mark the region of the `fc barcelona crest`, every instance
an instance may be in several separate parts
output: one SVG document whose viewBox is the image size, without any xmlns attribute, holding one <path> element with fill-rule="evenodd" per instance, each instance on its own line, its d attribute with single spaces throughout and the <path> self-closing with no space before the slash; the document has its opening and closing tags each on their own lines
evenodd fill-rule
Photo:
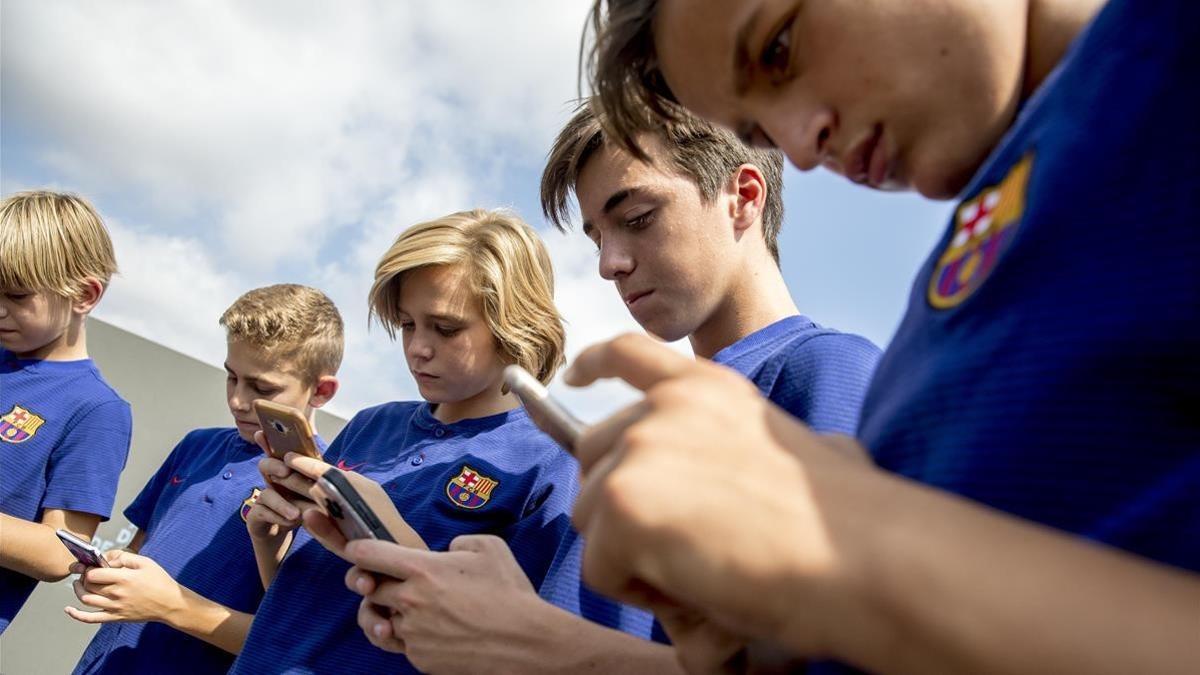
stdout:
<svg viewBox="0 0 1200 675">
<path fill-rule="evenodd" d="M 45 423 L 45 419 L 15 404 L 11 411 L 0 418 L 0 441 L 11 443 L 21 443 L 33 437 L 41 426 Z"/>
<path fill-rule="evenodd" d="M 499 485 L 497 480 L 484 476 L 467 465 L 464 465 L 458 476 L 449 481 L 446 487 L 446 493 L 450 500 L 457 506 L 468 509 L 478 509 L 488 502 L 493 491 Z"/>
<path fill-rule="evenodd" d="M 260 488 L 253 488 L 249 497 L 243 501 L 240 511 L 241 520 L 246 521 L 248 514 L 258 499 L 262 491 Z"/>
<path fill-rule="evenodd" d="M 936 264 L 930 282 L 927 295 L 930 305 L 936 309 L 947 309 L 958 305 L 980 287 L 994 269 L 999 258 L 1016 232 L 1024 211 L 1026 190 L 1033 161 L 1032 153 L 1026 155 L 999 184 L 986 188 L 974 197 L 962 203 L 955 212 L 955 230 L 950 242 Z"/>
</svg>

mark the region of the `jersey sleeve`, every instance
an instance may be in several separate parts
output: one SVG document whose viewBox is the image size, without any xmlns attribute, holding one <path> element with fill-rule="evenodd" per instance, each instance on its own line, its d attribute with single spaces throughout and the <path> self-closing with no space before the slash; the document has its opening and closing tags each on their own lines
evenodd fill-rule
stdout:
<svg viewBox="0 0 1200 675">
<path fill-rule="evenodd" d="M 812 337 L 797 345 L 788 356 L 784 368 L 768 395 L 772 401 L 819 432 L 851 434 L 856 433 L 862 403 L 881 353 L 878 347 L 866 339 L 856 335 L 839 333 L 830 333 Z"/>
<path fill-rule="evenodd" d="M 70 510 L 98 515 L 104 520 L 108 519 L 114 502 L 119 478 L 127 459 L 132 431 L 132 419 L 129 404 L 122 400 L 113 400 L 96 405 L 81 416 L 64 436 L 62 443 L 54 449 L 47 467 L 47 486 L 42 508 Z"/>
<path fill-rule="evenodd" d="M 155 473 L 123 512 L 126 518 L 141 531 L 148 528 L 150 519 L 165 487 L 175 473 L 180 456 L 192 437 L 190 434 L 178 443 Z"/>
<path fill-rule="evenodd" d="M 570 514 L 579 489 L 577 463 L 555 447 L 554 453 L 556 457 L 547 464 L 526 501 L 521 519 L 508 527 L 502 535 L 535 588 L 541 586 L 559 551 L 560 546 L 571 531 Z"/>
</svg>

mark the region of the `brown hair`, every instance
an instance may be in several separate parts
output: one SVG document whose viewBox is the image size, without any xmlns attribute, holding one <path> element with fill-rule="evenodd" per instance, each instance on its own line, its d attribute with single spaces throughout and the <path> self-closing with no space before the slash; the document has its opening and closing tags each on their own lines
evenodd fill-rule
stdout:
<svg viewBox="0 0 1200 675">
<path fill-rule="evenodd" d="M 780 152 L 749 148 L 728 131 L 682 110 L 676 110 L 673 120 L 655 123 L 643 118 L 630 132 L 640 135 L 647 134 L 662 139 L 670 169 L 690 179 L 697 187 L 704 201 L 709 204 L 739 166 L 749 163 L 759 168 L 766 183 L 766 193 L 762 216 L 763 237 L 770 253 L 778 265 L 779 259 L 777 240 L 783 217 L 782 184 L 783 160 Z M 576 189 L 579 175 L 593 154 L 611 137 L 594 101 L 580 105 L 571 119 L 560 132 L 548 156 L 541 180 L 541 203 L 544 214 L 561 230 L 569 220 L 569 197 Z M 650 161 L 651 157 L 643 154 L 643 161 Z"/>
<path fill-rule="evenodd" d="M 581 41 L 580 64 L 596 97 L 598 109 L 603 111 L 605 128 L 609 131 L 613 141 L 639 159 L 646 157 L 634 138 L 648 119 L 675 120 L 681 111 L 659 68 L 653 32 L 653 23 L 659 0 L 594 0 L 588 24 L 594 37 L 590 50 L 586 48 L 587 32 Z"/>
<path fill-rule="evenodd" d="M 320 376 L 336 374 L 343 356 L 344 343 L 342 318 L 336 306 L 326 295 L 317 289 L 295 284 L 278 284 L 252 290 L 239 297 L 221 316 L 219 322 L 225 328 L 229 340 L 247 343 L 292 366 L 307 385 L 313 385 Z"/>
<path fill-rule="evenodd" d="M 106 285 L 118 269 L 110 237 L 98 213 L 85 199 L 72 194 L 41 190 L 14 193 L 0 203 L 0 288 L 50 292 L 62 297 L 74 299 L 79 295 L 82 283 L 89 276 Z"/>
<path fill-rule="evenodd" d="M 565 332 L 560 315 L 554 303 L 554 281 L 551 261 L 543 243 L 534 230 L 514 213 L 504 210 L 477 209 L 452 214 L 415 225 L 404 231 L 384 254 L 377 267 L 369 299 L 372 314 L 393 338 L 400 325 L 399 298 L 405 272 L 431 265 L 466 265 L 470 271 L 474 294 L 482 301 L 484 317 L 503 354 L 513 363 L 521 365 L 546 385 L 565 361 Z"/>
</svg>

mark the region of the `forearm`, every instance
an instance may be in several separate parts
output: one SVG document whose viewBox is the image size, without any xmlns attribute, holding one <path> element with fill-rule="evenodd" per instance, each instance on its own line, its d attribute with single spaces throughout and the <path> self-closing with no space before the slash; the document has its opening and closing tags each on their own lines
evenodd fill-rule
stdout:
<svg viewBox="0 0 1200 675">
<path fill-rule="evenodd" d="M 259 538 L 251 537 L 257 567 L 264 589 L 269 587 L 293 539 L 293 532 L 289 532 L 282 535 Z"/>
<path fill-rule="evenodd" d="M 859 517 L 857 527 L 869 528 L 856 609 L 841 616 L 859 618 L 861 631 L 843 625 L 832 636 L 838 655 L 869 669 L 884 672 L 1062 673 L 1197 672 L 1200 668 L 1200 577 L 1063 534 L 904 480 L 880 475 L 865 505 L 875 517 Z"/>
<path fill-rule="evenodd" d="M 180 607 L 169 615 L 163 618 L 164 623 L 178 630 L 233 654 L 239 654 L 255 615 L 237 611 L 214 602 L 180 585 L 182 595 Z"/>
<path fill-rule="evenodd" d="M 75 560 L 56 535 L 54 529 L 47 525 L 28 521 L 5 514 L 0 514 L 0 566 L 43 581 L 57 581 L 67 577 L 69 565 Z"/>
<path fill-rule="evenodd" d="M 509 667 L 501 669 L 505 672 L 553 675 L 557 673 L 624 673 L 632 675 L 669 675 L 683 672 L 671 647 L 639 638 L 589 621 L 537 598 L 531 598 L 528 606 L 521 614 L 527 623 L 521 624 L 507 642 L 510 646 L 507 652 Z"/>
</svg>

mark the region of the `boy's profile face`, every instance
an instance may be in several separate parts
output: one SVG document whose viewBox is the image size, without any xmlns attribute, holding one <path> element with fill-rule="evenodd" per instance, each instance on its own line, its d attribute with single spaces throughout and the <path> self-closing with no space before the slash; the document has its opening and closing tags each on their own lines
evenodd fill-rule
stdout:
<svg viewBox="0 0 1200 675">
<path fill-rule="evenodd" d="M 254 432 L 261 429 L 252 405 L 255 400 L 263 399 L 296 408 L 307 416 L 311 410 L 310 401 L 315 388 L 307 384 L 284 363 L 268 357 L 259 347 L 238 340 L 229 340 L 225 365 L 227 373 L 226 386 L 227 402 L 240 436 L 252 444 Z"/>
<path fill-rule="evenodd" d="M 608 143 L 595 151 L 582 168 L 575 186 L 585 233 L 598 247 L 600 276 L 611 281 L 634 319 L 649 332 L 667 341 L 681 340 L 697 330 L 716 310 L 723 298 L 738 261 L 733 254 L 734 233 L 723 192 L 707 205 L 693 180 L 669 170 L 662 143 L 657 137 L 642 136 L 638 143 L 655 162 L 647 164 Z"/>
<path fill-rule="evenodd" d="M 1009 126 L 1018 102 L 1023 65 L 1026 16 L 1023 3 L 957 0 L 660 0 L 655 22 L 655 43 L 662 74 L 681 104 L 703 117 L 729 128 L 754 146 L 779 146 L 801 171 L 823 166 L 858 183 L 885 190 L 913 189 L 930 198 L 949 198 L 961 190 Z"/>
<path fill-rule="evenodd" d="M 407 364 L 416 382 L 422 398 L 431 403 L 464 403 L 498 392 L 506 364 L 484 316 L 481 300 L 473 293 L 468 268 L 458 265 L 436 265 L 417 268 L 403 273 L 399 302 L 399 323 Z"/>
<path fill-rule="evenodd" d="M 49 349 L 63 337 L 69 326 L 72 318 L 71 301 L 56 294 L 44 291 L 32 291 L 21 289 L 7 289 L 0 293 L 0 345 L 22 358 L 42 358 Z"/>
</svg>

